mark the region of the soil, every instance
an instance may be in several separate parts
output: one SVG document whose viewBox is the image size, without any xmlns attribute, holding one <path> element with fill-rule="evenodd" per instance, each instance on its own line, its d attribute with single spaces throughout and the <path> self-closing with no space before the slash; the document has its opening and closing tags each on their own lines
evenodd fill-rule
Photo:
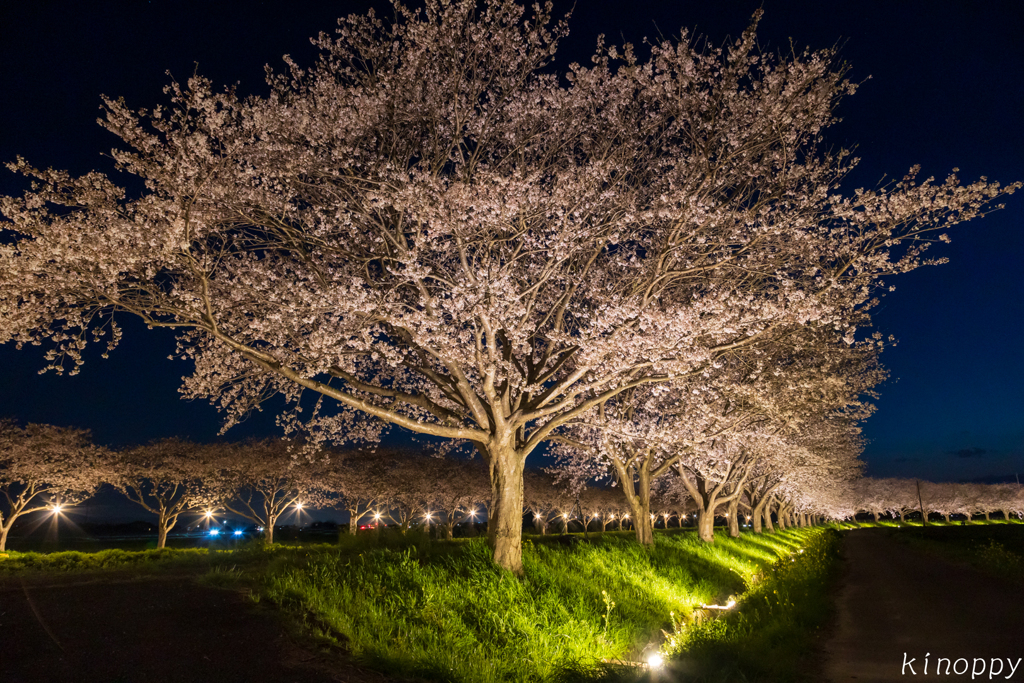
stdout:
<svg viewBox="0 0 1024 683">
<path fill-rule="evenodd" d="M 846 531 L 843 547 L 845 567 L 837 598 L 835 628 L 825 644 L 824 677 L 834 683 L 907 681 L 916 678 L 940 678 L 946 680 L 968 680 L 982 658 L 985 670 L 977 679 L 1005 681 L 1013 662 L 1024 656 L 1024 587 L 919 551 L 898 540 L 899 529 L 873 529 Z M 967 673 L 958 676 L 953 673 L 958 658 L 966 659 Z M 1023 660 L 1010 680 L 1024 680 Z M 1001 659 L 1002 671 L 995 676 L 993 658 Z M 950 658 L 950 664 L 943 663 L 941 673 L 936 668 L 938 658 Z M 904 661 L 916 660 L 905 668 Z M 923 670 L 928 657 L 928 671 Z"/>
<path fill-rule="evenodd" d="M 279 618 L 246 599 L 240 592 L 199 585 L 192 576 L 140 577 L 102 575 L 47 577 L 46 582 L 7 578 L 0 586 L 0 683 L 136 683 L 230 683 L 252 681 L 263 683 L 386 683 L 386 677 L 362 669 L 345 660 L 343 653 L 315 653 L 293 640 Z"/>
</svg>

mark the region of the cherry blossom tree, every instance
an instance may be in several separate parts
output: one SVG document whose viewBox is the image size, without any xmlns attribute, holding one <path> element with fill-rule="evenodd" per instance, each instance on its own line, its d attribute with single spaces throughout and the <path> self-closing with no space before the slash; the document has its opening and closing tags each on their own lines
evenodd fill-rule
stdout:
<svg viewBox="0 0 1024 683">
<path fill-rule="evenodd" d="M 45 510 L 59 511 L 62 506 L 72 505 L 91 496 L 103 481 L 109 479 L 109 465 L 106 451 L 92 444 L 89 431 L 42 424 L 28 424 L 22 428 L 10 420 L 0 421 L 0 542 L 0 552 L 4 552 L 9 533 L 15 522 L 22 516 Z"/>
<path fill-rule="evenodd" d="M 480 521 L 486 512 L 486 504 L 490 491 L 488 473 L 478 462 L 459 460 L 448 458 L 432 457 L 425 460 L 421 475 L 428 488 L 426 497 L 429 503 L 429 508 L 437 514 L 447 539 L 453 538 L 455 526 L 460 523 Z"/>
<path fill-rule="evenodd" d="M 146 445 L 124 450 L 112 456 L 109 475 L 106 480 L 130 500 L 158 518 L 158 548 L 165 548 L 168 532 L 174 528 L 181 514 L 213 503 L 215 499 L 205 482 L 218 475 L 211 465 L 213 447 L 200 445 L 173 438 L 156 441 Z"/>
<path fill-rule="evenodd" d="M 207 476 L 205 482 L 211 496 L 220 502 L 220 507 L 262 527 L 266 543 L 273 543 L 275 524 L 289 511 L 296 513 L 304 507 L 315 508 L 329 501 L 329 491 L 326 487 L 318 465 L 300 461 L 295 455 L 296 445 L 280 439 L 265 439 L 218 445 L 209 466 L 214 473 Z"/>
<path fill-rule="evenodd" d="M 385 501 L 385 491 L 387 487 L 387 462 L 376 449 L 366 450 L 328 451 L 329 462 L 320 467 L 321 484 L 332 505 L 346 510 L 349 516 L 348 530 L 351 535 L 357 533 L 361 520 L 372 517 L 375 527 L 379 526 L 382 517 L 381 506 Z"/>
<path fill-rule="evenodd" d="M 916 169 L 893 185 L 843 196 L 838 185 L 857 160 L 823 142 L 841 96 L 854 91 L 833 51 L 759 52 L 754 23 L 740 38 L 717 50 L 689 35 L 654 41 L 645 60 L 629 46 L 600 46 L 591 66 L 574 65 L 562 76 L 547 69 L 566 26 L 552 21 L 550 4 L 526 13 L 511 0 L 428 0 L 422 12 L 396 4 L 392 23 L 370 14 L 342 19 L 337 34 L 314 39 L 323 56 L 313 66 L 269 74 L 270 95 L 245 99 L 198 76 L 167 87 L 170 103 L 142 111 L 108 97 L 103 123 L 127 148 L 112 152 L 118 169 L 141 178 L 145 191 L 134 197 L 101 172 L 77 178 L 18 160 L 10 166 L 37 183 L 25 196 L 0 198 L 13 243 L 0 247 L 0 342 L 51 343 L 48 368 L 78 370 L 89 339 L 118 343 L 122 315 L 180 331 L 180 354 L 196 364 L 185 395 L 208 398 L 227 412 L 229 425 L 275 393 L 297 403 L 305 391 L 319 398 L 301 424 L 315 439 L 376 439 L 383 424 L 474 445 L 486 461 L 491 478 L 490 537 L 498 565 L 520 572 L 524 461 L 567 422 L 630 389 L 698 373 L 722 355 L 787 335 L 794 326 L 812 324 L 838 329 L 849 338 L 887 276 L 927 263 L 922 252 L 945 227 L 973 218 L 1006 189 L 984 180 L 963 187 L 957 179 L 916 181 Z M 298 429 L 300 414 L 289 412 L 285 421 Z"/>
</svg>

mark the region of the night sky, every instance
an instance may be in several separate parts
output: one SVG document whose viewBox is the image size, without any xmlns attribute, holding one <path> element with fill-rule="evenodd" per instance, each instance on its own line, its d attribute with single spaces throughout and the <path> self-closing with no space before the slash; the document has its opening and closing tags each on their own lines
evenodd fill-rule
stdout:
<svg viewBox="0 0 1024 683">
<path fill-rule="evenodd" d="M 742 31 L 759 5 L 766 11 L 758 36 L 770 49 L 785 50 L 789 44 L 821 48 L 840 43 L 854 80 L 871 79 L 841 107 L 844 121 L 829 133 L 834 145 L 855 146 L 862 161 L 849 186 L 873 186 L 884 176 L 901 177 L 912 164 L 921 164 L 924 176 L 943 177 L 955 166 L 966 183 L 984 175 L 1004 183 L 1024 179 L 1024 16 L 1020 2 L 796 2 L 773 0 L 706 2 L 675 0 L 579 0 L 570 23 L 571 34 L 560 51 L 560 63 L 589 60 L 598 32 L 639 44 L 644 36 L 675 35 L 684 26 L 717 43 Z M 153 1 L 149 2 L 7 2 L 0 11 L 0 162 L 22 155 L 36 166 L 64 168 L 76 174 L 112 168 L 104 155 L 118 141 L 96 125 L 101 95 L 123 96 L 134 109 L 162 103 L 167 70 L 182 82 L 195 71 L 222 85 L 238 82 L 242 94 L 265 94 L 264 63 L 281 70 L 283 53 L 309 65 L 315 53 L 307 37 L 334 29 L 336 16 L 365 11 L 370 2 L 258 2 Z M 1024 473 L 1024 280 L 1024 194 L 1009 197 L 1006 209 L 950 232 L 954 242 L 930 253 L 951 258 L 949 265 L 923 269 L 893 280 L 896 286 L 875 316 L 876 328 L 900 342 L 882 356 L 893 377 L 882 389 L 878 412 L 866 423 L 868 475 L 960 480 Z M 175 435 L 205 441 L 216 439 L 220 418 L 213 406 L 180 400 L 177 389 L 187 365 L 166 358 L 174 350 L 173 334 L 127 323 L 123 345 L 106 361 L 93 348 L 79 377 L 40 376 L 42 351 L 0 346 L 0 416 L 92 429 L 97 442 L 117 446 Z M 276 434 L 271 409 L 229 432 L 227 439 Z M 19 193 L 26 186 L 13 173 L 1 170 L 0 194 Z"/>
</svg>

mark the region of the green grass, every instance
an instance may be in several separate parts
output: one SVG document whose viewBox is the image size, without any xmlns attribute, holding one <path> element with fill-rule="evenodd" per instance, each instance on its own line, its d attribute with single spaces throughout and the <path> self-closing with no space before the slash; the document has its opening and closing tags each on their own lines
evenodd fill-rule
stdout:
<svg viewBox="0 0 1024 683">
<path fill-rule="evenodd" d="M 452 542 L 384 541 L 380 548 L 369 544 L 283 556 L 275 560 L 254 590 L 257 599 L 271 601 L 304 620 L 319 636 L 342 644 L 358 661 L 396 675 L 462 682 L 547 681 L 600 673 L 602 659 L 639 660 L 660 647 L 674 614 L 687 620 L 706 603 L 722 602 L 741 593 L 755 577 L 802 545 L 821 535 L 821 529 L 804 529 L 759 536 L 746 534 L 736 540 L 717 534 L 715 544 L 702 544 L 692 532 L 661 531 L 653 551 L 644 550 L 627 535 L 608 533 L 568 546 L 538 536 L 524 544 L 524 576 L 520 580 L 494 567 L 483 539 Z"/>
<path fill-rule="evenodd" d="M 814 633 L 828 622 L 832 608 L 830 593 L 837 568 L 839 535 L 834 529 L 818 528 L 803 533 L 805 545 L 793 554 L 783 557 L 766 569 L 740 598 L 737 607 L 716 619 L 678 619 L 665 650 L 672 658 L 668 666 L 676 681 L 769 681 L 773 682 L 814 680 L 813 666 L 808 666 L 809 659 L 814 657 Z"/>
</svg>

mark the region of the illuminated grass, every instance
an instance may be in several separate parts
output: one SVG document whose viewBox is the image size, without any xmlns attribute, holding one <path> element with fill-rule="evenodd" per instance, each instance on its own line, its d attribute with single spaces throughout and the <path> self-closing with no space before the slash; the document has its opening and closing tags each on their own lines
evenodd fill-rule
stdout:
<svg viewBox="0 0 1024 683">
<path fill-rule="evenodd" d="M 804 547 L 780 559 L 767 569 L 742 597 L 735 610 L 722 614 L 720 618 L 701 621 L 679 620 L 665 651 L 675 680 L 709 681 L 811 681 L 816 673 L 812 663 L 815 631 L 826 623 L 831 611 L 830 589 L 837 566 L 838 533 L 833 530 L 818 528 L 803 535 Z"/>
<path fill-rule="evenodd" d="M 395 674 L 461 682 L 554 680 L 582 672 L 599 672 L 602 659 L 637 660 L 662 644 L 662 629 L 671 628 L 671 614 L 690 615 L 704 603 L 716 602 L 743 591 L 751 578 L 819 532 L 812 530 L 791 530 L 771 535 L 731 539 L 720 534 L 713 545 L 700 543 L 692 532 L 659 533 L 654 550 L 646 552 L 631 539 L 617 534 L 595 535 L 566 547 L 555 539 L 536 537 L 524 544 L 525 575 L 521 581 L 494 567 L 483 539 L 444 543 L 411 542 L 407 547 L 370 547 L 310 552 L 307 557 L 283 556 L 273 564 L 255 593 L 304 618 L 314 631 L 343 645 L 361 662 Z"/>
</svg>

